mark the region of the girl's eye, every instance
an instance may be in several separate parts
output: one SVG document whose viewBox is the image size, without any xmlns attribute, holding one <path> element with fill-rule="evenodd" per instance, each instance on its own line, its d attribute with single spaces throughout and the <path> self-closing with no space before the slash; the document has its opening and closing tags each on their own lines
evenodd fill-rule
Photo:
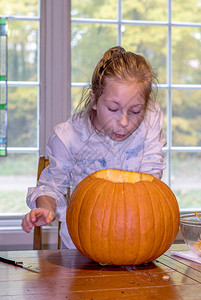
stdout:
<svg viewBox="0 0 201 300">
<path fill-rule="evenodd" d="M 119 110 L 117 109 L 116 109 L 108 107 L 108 110 L 112 112 L 115 112 Z"/>
<path fill-rule="evenodd" d="M 138 114 L 142 111 L 140 110 L 136 111 L 130 111 L 131 114 Z"/>
</svg>

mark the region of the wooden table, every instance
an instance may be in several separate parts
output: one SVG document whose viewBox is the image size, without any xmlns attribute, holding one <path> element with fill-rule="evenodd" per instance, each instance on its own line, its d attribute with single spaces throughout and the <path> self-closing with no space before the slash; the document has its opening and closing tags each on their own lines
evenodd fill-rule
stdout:
<svg viewBox="0 0 201 300">
<path fill-rule="evenodd" d="M 201 265 L 175 256 L 172 256 L 169 251 L 156 260 L 150 263 L 138 266 L 102 266 L 84 257 L 76 250 L 44 250 L 38 251 L 8 251 L 0 252 L 0 256 L 30 264 L 41 269 L 41 273 L 36 273 L 17 267 L 0 262 L 0 299 L 58 299 L 139 299 L 151 299 L 170 300 L 191 299 L 196 300 L 201 299 Z M 174 250 L 184 250 L 184 245 L 173 245 Z"/>
</svg>

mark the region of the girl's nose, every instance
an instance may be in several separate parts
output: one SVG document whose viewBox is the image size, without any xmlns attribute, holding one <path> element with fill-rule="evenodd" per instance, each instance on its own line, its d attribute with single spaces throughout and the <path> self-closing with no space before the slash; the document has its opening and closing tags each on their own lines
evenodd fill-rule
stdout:
<svg viewBox="0 0 201 300">
<path fill-rule="evenodd" d="M 122 127 L 127 127 L 128 125 L 128 115 L 124 113 L 123 112 L 120 116 L 119 121 L 118 119 L 118 124 Z"/>
</svg>

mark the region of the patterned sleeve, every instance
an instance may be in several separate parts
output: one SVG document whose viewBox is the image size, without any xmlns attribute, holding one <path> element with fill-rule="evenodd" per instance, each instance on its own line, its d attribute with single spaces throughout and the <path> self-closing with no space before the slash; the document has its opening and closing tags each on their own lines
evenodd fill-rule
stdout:
<svg viewBox="0 0 201 300">
<path fill-rule="evenodd" d="M 160 179 L 162 178 L 163 170 L 165 169 L 166 165 L 164 161 L 164 156 L 162 150 L 162 149 L 166 144 L 166 140 L 164 135 L 162 131 L 163 121 L 163 115 L 159 105 L 156 103 L 154 104 L 155 108 L 154 110 L 151 109 L 149 114 L 149 118 L 145 119 L 145 124 L 147 132 L 144 145 L 144 150 L 143 159 L 142 159 L 140 172 L 147 173 L 152 175 Z"/>
<path fill-rule="evenodd" d="M 71 170 L 73 166 L 73 161 L 71 157 L 70 153 L 67 148 L 58 137 L 54 132 L 50 137 L 47 146 L 47 152 L 50 163 L 43 171 L 37 184 L 37 187 L 31 187 L 28 189 L 27 200 L 27 205 L 32 209 L 36 207 L 36 200 L 39 196 L 44 195 L 50 196 L 55 199 L 57 206 L 57 218 L 61 220 L 60 215 L 66 215 L 60 212 L 64 211 L 66 208 L 66 200 L 64 195 L 67 193 L 67 187 L 71 186 L 71 180 L 70 176 Z"/>
</svg>

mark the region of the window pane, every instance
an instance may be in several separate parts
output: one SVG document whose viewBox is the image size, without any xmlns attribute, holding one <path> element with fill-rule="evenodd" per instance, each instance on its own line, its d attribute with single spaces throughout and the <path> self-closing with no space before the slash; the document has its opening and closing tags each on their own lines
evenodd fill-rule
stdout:
<svg viewBox="0 0 201 300">
<path fill-rule="evenodd" d="M 201 207 L 201 187 L 200 183 L 201 165 L 200 163 L 201 159 L 201 153 L 172 153 L 172 173 L 171 182 L 173 191 L 177 198 L 179 203 L 180 209 L 185 208 L 193 208 L 193 209 Z"/>
<path fill-rule="evenodd" d="M 34 87 L 9 87 L 8 90 L 8 147 L 37 147 L 37 98 L 38 88 Z"/>
<path fill-rule="evenodd" d="M 172 18 L 173 22 L 200 22 L 201 8 L 201 4 L 200 0 L 193 0 L 187 1 L 179 0 L 175 0 L 173 1 L 172 2 Z"/>
<path fill-rule="evenodd" d="M 150 1 L 146 0 L 145 1 L 137 0 L 133 1 L 129 0 L 123 0 L 122 3 L 122 18 L 128 20 L 142 20 L 163 21 L 167 19 L 167 1 L 165 0 L 154 0 Z"/>
<path fill-rule="evenodd" d="M 38 117 L 39 89 L 37 85 L 39 71 L 38 68 L 39 54 L 38 41 L 40 21 L 39 16 L 40 0 L 23 1 L 11 0 L 10 1 L 0 0 L 0 14 L 8 18 L 8 88 L 7 92 L 8 96 L 8 156 L 0 159 L 0 213 L 22 213 L 28 210 L 25 199 L 28 187 L 36 185 L 36 179 L 38 160 Z M 31 86 L 23 87 L 21 81 L 25 81 L 25 85 L 31 81 L 35 82 L 36 86 Z M 30 149 L 26 149 L 26 147 L 36 148 L 36 153 L 29 153 Z M 13 147 L 23 147 L 25 148 L 16 150 Z M 27 154 L 17 152 L 19 151 L 27 151 Z"/>
<path fill-rule="evenodd" d="M 201 132 L 200 128 L 201 120 L 201 107 L 200 103 L 201 95 L 201 90 L 172 90 L 172 128 L 173 146 L 201 146 Z"/>
<path fill-rule="evenodd" d="M 8 81 L 37 81 L 37 63 L 38 55 L 37 51 L 38 33 L 38 22 L 22 21 L 9 21 L 8 24 Z"/>
<path fill-rule="evenodd" d="M 25 201 L 28 187 L 36 185 L 37 165 L 38 159 L 36 154 L 8 154 L 8 156 L 2 159 L 1 157 L 0 180 L 0 193 L 1 197 L 0 206 L 0 213 L 22 213 L 28 211 L 28 208 Z"/>
<path fill-rule="evenodd" d="M 12 16 L 10 15 L 23 16 L 28 16 L 30 17 L 39 15 L 38 14 L 38 9 L 39 1 L 37 0 L 22 1 L 14 0 L 1 0 L 0 3 L 0 13 L 1 15 L 5 15 Z"/>
<path fill-rule="evenodd" d="M 88 24 L 72 24 L 72 39 L 71 43 L 72 47 L 72 82 L 90 82 L 91 80 L 92 73 L 98 61 L 102 56 L 105 51 L 112 46 L 116 45 L 116 26 L 112 25 Z"/>
<path fill-rule="evenodd" d="M 96 0 L 88 0 L 86 1 L 75 0 L 71 1 L 71 16 L 75 18 L 88 18 L 109 19 L 116 19 L 117 17 L 117 1 L 111 0 L 104 1 Z"/>
<path fill-rule="evenodd" d="M 166 28 L 162 27 L 148 26 L 123 26 L 122 31 L 122 45 L 128 50 L 135 52 L 144 56 L 149 60 L 152 66 L 156 70 L 158 74 L 159 82 L 162 83 L 166 82 L 166 57 L 167 53 L 166 38 Z M 150 40 L 150 36 L 152 37 Z"/>
<path fill-rule="evenodd" d="M 179 27 L 173 27 L 172 30 L 172 82 L 176 84 L 188 84 L 186 83 L 195 84 L 200 84 L 201 72 L 201 53 L 200 49 L 201 45 L 201 28 L 191 27 L 193 28 Z"/>
</svg>

